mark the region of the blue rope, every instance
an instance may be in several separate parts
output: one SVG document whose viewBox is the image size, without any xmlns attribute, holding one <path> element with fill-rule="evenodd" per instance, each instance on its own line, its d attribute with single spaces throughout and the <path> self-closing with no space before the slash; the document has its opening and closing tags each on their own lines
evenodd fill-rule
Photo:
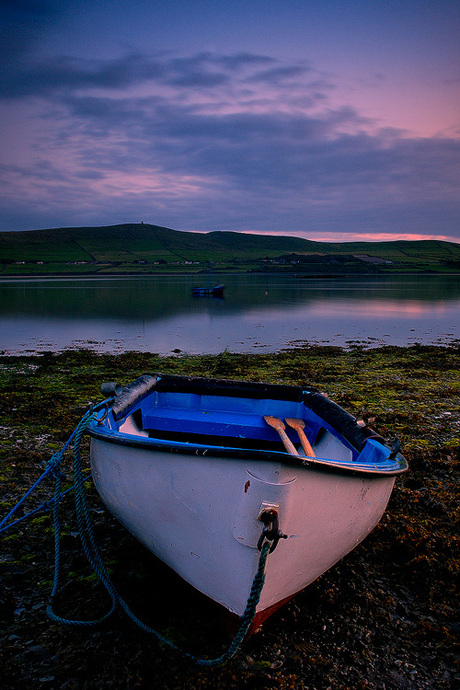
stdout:
<svg viewBox="0 0 460 690">
<path fill-rule="evenodd" d="M 0 533 L 7 530 L 15 523 L 11 523 L 10 525 L 6 525 L 7 521 L 12 517 L 17 510 L 33 492 L 35 489 L 41 482 L 46 477 L 52 472 L 54 472 L 54 468 L 50 464 L 32 486 L 0 523 Z M 20 520 L 15 521 L 19 522 Z"/>
<path fill-rule="evenodd" d="M 97 417 L 95 412 L 88 412 L 82 419 L 75 430 L 74 437 L 74 466 L 76 515 L 81 543 L 88 561 L 111 598 L 111 609 L 100 618 L 91 620 L 73 620 L 64 618 L 56 614 L 53 609 L 55 599 L 60 589 L 60 577 L 61 563 L 60 542 L 61 528 L 59 512 L 62 476 L 59 470 L 55 472 L 55 496 L 53 506 L 53 516 L 55 536 L 55 567 L 53 587 L 47 609 L 47 614 L 53 621 L 71 626 L 95 626 L 108 619 L 119 605 L 128 617 L 143 631 L 153 635 L 160 643 L 181 654 L 198 666 L 209 667 L 221 666 L 233 657 L 240 647 L 254 619 L 264 582 L 266 563 L 271 543 L 267 541 L 262 545 L 257 571 L 253 580 L 246 608 L 240 619 L 239 630 L 226 651 L 219 657 L 212 659 L 201 658 L 187 652 L 146 624 L 137 617 L 115 588 L 104 563 L 95 539 L 87 503 L 81 457 L 81 437 L 91 421 Z"/>
<path fill-rule="evenodd" d="M 52 511 L 53 506 L 55 501 L 54 495 L 50 500 L 46 501 L 39 506 L 28 513 L 10 523 L 1 529 L 0 533 L 4 532 L 15 526 L 19 523 L 27 519 L 40 512 Z M 60 494 L 60 499 L 62 499 L 65 495 L 74 490 L 74 486 L 73 485 Z M 91 476 L 86 476 L 84 481 L 89 481 L 91 478 Z"/>
<path fill-rule="evenodd" d="M 48 605 L 46 610 L 49 617 L 55 622 L 71 626 L 95 626 L 109 618 L 116 609 L 117 601 L 116 597 L 109 591 L 112 601 L 111 611 L 96 620 L 73 620 L 59 616 L 53 609 L 55 598 L 60 590 L 61 568 L 61 533 L 60 508 L 62 475 L 59 470 L 55 475 L 55 493 L 53 507 L 54 537 L 54 548 L 55 562 L 53 586 Z M 86 520 L 89 524 L 89 519 L 85 496 L 84 483 L 85 479 L 82 472 L 80 449 L 81 436 L 91 421 L 97 417 L 97 413 L 88 411 L 81 420 L 74 431 L 74 456 L 75 496 L 77 521 L 81 542 L 88 560 L 100 580 L 106 585 L 105 578 L 108 573 L 98 568 L 92 556 L 85 532 L 85 527 L 82 517 L 86 511 Z"/>
<path fill-rule="evenodd" d="M 56 477 L 56 472 L 61 472 L 61 465 L 65 451 L 71 443 L 77 433 L 78 425 L 77 426 L 65 443 L 62 449 L 53 454 L 46 464 L 44 472 L 42 474 L 0 523 L 0 534 L 9 529 L 23 520 L 33 515 L 41 510 L 49 510 L 56 498 L 51 499 L 20 518 L 8 524 L 6 524 L 18 509 L 34 491 L 43 480 L 50 474 Z M 98 411 L 105 406 L 109 399 L 107 399 L 93 407 L 93 412 Z M 62 496 L 74 488 L 72 486 L 60 495 Z M 90 412 L 88 411 L 81 420 L 85 419 Z"/>
<path fill-rule="evenodd" d="M 49 500 L 44 502 L 26 514 L 7 524 L 6 523 L 14 514 L 17 510 L 33 492 L 43 479 L 49 475 L 55 473 L 56 469 L 54 464 L 57 453 L 47 462 L 47 468 L 37 480 L 34 484 L 0 523 L 0 534 L 8 530 L 25 520 L 40 512 L 46 512 L 52 510 L 56 497 L 54 496 Z M 61 499 L 68 493 L 74 490 L 74 486 L 73 485 L 61 493 L 59 498 Z M 85 476 L 85 481 L 91 480 L 91 476 Z M 65 478 L 63 474 L 61 478 Z"/>
</svg>

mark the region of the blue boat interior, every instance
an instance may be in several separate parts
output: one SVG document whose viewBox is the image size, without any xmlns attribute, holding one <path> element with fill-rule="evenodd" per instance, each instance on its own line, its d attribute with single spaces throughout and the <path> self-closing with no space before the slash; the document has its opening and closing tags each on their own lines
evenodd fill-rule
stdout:
<svg viewBox="0 0 460 690">
<path fill-rule="evenodd" d="M 145 374 L 117 393 L 105 417 L 92 425 L 91 435 L 113 442 L 153 448 L 202 453 L 208 449 L 218 456 L 238 450 L 237 456 L 251 452 L 251 456 L 286 462 L 314 462 L 321 465 L 347 470 L 396 474 L 408 468 L 398 449 L 390 449 L 379 435 L 367 428 L 363 429 L 358 426 L 355 419 L 336 404 L 314 389 L 306 390 L 301 387 L 242 383 Z M 264 420 L 271 415 L 285 424 L 285 432 L 298 451 L 299 456 L 288 453 L 277 431 Z M 314 457 L 303 451 L 299 432 L 285 423 L 288 418 L 302 421 L 304 434 L 313 448 Z"/>
<path fill-rule="evenodd" d="M 131 419 L 131 430 L 136 429 L 148 434 L 149 438 L 163 439 L 172 441 L 204 444 L 210 446 L 221 446 L 286 452 L 277 432 L 265 422 L 264 416 L 275 416 L 283 420 L 287 418 L 302 419 L 305 425 L 303 430 L 312 447 L 317 445 L 326 432 L 336 438 L 348 459 L 356 459 L 359 453 L 332 427 L 301 402 L 285 400 L 255 399 L 185 393 L 152 391 L 126 410 L 126 414 L 123 418 L 113 422 L 112 428 L 120 428 L 127 417 Z M 286 425 L 286 433 L 290 439 L 301 451 L 300 440 L 297 432 Z"/>
</svg>

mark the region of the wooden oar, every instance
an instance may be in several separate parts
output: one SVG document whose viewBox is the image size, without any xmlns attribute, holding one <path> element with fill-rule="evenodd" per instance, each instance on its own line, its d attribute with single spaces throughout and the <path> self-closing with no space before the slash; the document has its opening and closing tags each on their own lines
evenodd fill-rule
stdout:
<svg viewBox="0 0 460 690">
<path fill-rule="evenodd" d="M 303 419 L 289 418 L 284 419 L 288 425 L 296 430 L 298 434 L 304 451 L 307 456 L 311 457 L 315 457 L 314 451 L 303 430 L 305 426 Z"/>
<path fill-rule="evenodd" d="M 298 455 L 298 452 L 288 437 L 285 431 L 285 426 L 283 422 L 279 418 L 272 416 L 263 416 L 266 423 L 277 431 L 287 451 L 291 454 Z"/>
</svg>

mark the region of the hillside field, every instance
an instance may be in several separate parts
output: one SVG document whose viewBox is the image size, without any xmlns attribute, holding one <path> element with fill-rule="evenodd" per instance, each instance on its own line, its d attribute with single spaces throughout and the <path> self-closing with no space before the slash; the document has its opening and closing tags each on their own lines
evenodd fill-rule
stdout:
<svg viewBox="0 0 460 690">
<path fill-rule="evenodd" d="M 434 240 L 408 241 L 325 243 L 284 235 L 275 236 L 221 231 L 205 233 L 184 232 L 149 224 L 139 223 L 96 227 L 64 228 L 0 233 L 0 276 L 55 274 L 88 274 L 182 272 L 198 272 L 208 270 L 210 266 L 216 271 L 278 271 L 310 274 L 414 272 L 460 272 L 460 244 Z"/>
</svg>

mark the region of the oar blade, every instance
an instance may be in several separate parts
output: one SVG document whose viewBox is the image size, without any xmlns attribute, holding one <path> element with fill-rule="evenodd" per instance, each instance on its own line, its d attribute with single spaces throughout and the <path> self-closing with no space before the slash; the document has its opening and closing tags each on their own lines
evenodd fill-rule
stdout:
<svg viewBox="0 0 460 690">
<path fill-rule="evenodd" d="M 308 457 L 315 457 L 314 451 L 304 432 L 305 424 L 304 420 L 297 418 L 285 418 L 287 425 L 296 430 L 299 436 L 303 450 Z"/>
<path fill-rule="evenodd" d="M 274 416 L 272 416 L 264 415 L 264 420 L 266 423 L 277 431 L 283 431 L 285 430 L 285 426 L 281 419 Z"/>
<path fill-rule="evenodd" d="M 288 453 L 295 455 L 299 455 L 297 450 L 287 435 L 285 431 L 285 426 L 283 422 L 278 418 L 273 416 L 265 415 L 264 419 L 267 424 L 276 430 L 279 435 L 284 446 Z"/>
</svg>

